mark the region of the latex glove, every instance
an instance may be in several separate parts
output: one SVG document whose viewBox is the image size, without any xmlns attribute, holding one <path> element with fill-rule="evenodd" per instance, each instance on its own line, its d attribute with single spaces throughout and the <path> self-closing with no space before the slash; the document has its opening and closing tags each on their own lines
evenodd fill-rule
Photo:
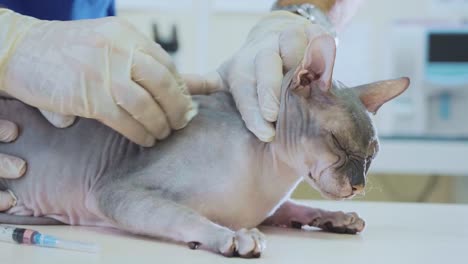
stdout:
<svg viewBox="0 0 468 264">
<path fill-rule="evenodd" d="M 283 11 L 277 11 L 271 13 L 263 19 L 251 30 L 244 45 L 234 56 L 221 66 L 218 71 L 223 81 L 228 87 L 233 96 L 237 106 L 248 129 L 252 132 L 261 140 L 267 142 L 272 141 L 275 135 L 275 129 L 272 123 L 278 120 L 281 86 L 284 73 L 295 67 L 302 59 L 307 46 L 310 40 L 323 34 L 327 34 L 323 28 L 298 15 Z M 216 81 L 208 81 L 205 83 L 216 83 Z M 212 75 L 208 78 L 213 80 Z"/>
<path fill-rule="evenodd" d="M 25 173 L 26 169 L 26 163 L 22 159 L 8 155 L 0 153 L 0 178 L 15 179 L 21 177 Z M 0 142 L 5 143 L 12 142 L 17 138 L 18 134 L 18 130 L 17 126 L 13 123 L 9 121 L 4 120 L 0 120 Z M 0 211 L 6 211 L 16 203 L 16 198 L 10 192 L 6 191 L 0 191 Z"/>
<path fill-rule="evenodd" d="M 43 21 L 17 14 L 5 9 L 0 9 L 0 89 L 15 98 L 43 110 L 44 115 L 54 124 L 63 127 L 71 124 L 76 116 L 96 119 L 113 128 L 134 142 L 144 146 L 153 146 L 156 139 L 163 139 L 169 135 L 172 129 L 182 129 L 196 115 L 197 109 L 190 96 L 169 55 L 158 45 L 141 34 L 129 24 L 115 17 L 100 19 L 63 22 L 59 21 Z"/>
</svg>

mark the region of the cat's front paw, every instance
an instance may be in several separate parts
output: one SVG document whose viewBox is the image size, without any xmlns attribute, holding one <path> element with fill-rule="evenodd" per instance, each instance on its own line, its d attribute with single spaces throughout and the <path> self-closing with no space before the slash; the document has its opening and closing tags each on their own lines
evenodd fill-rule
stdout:
<svg viewBox="0 0 468 264">
<path fill-rule="evenodd" d="M 229 257 L 256 258 L 260 257 L 262 253 L 266 246 L 265 239 L 264 235 L 257 229 L 255 228 L 250 230 L 242 229 L 236 232 L 231 236 L 227 238 L 227 241 L 221 243 L 219 250 L 222 255 Z"/>
<path fill-rule="evenodd" d="M 345 213 L 340 211 L 338 212 L 326 212 L 317 217 L 310 222 L 309 225 L 320 228 L 325 231 L 337 233 L 355 234 L 359 232 L 362 232 L 365 226 L 365 221 L 361 218 L 354 212 L 350 213 Z"/>
</svg>

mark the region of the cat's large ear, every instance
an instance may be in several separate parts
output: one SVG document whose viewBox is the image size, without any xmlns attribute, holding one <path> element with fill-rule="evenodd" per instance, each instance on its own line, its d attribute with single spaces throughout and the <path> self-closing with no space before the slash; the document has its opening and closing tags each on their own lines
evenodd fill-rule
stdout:
<svg viewBox="0 0 468 264">
<path fill-rule="evenodd" d="M 396 97 L 402 93 L 408 88 L 410 83 L 410 79 L 406 77 L 397 79 L 382 81 L 364 85 L 360 86 L 354 88 L 357 92 L 361 101 L 368 111 L 375 114 L 382 105 L 387 102 Z"/>
<path fill-rule="evenodd" d="M 306 96 L 310 96 L 311 89 L 317 87 L 324 92 L 328 92 L 331 87 L 333 70 L 336 54 L 336 47 L 335 38 L 325 34 L 320 36 L 319 36 L 310 41 L 307 48 L 302 62 L 295 74 L 296 81 L 299 85 L 297 87 L 299 94 Z"/>
</svg>

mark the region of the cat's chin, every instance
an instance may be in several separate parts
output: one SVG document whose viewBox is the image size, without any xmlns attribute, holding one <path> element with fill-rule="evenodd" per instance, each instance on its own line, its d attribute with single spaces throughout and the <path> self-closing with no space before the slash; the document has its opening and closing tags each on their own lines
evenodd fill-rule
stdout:
<svg viewBox="0 0 468 264">
<path fill-rule="evenodd" d="M 323 198 L 333 200 L 339 201 L 352 199 L 355 195 L 353 194 L 346 196 L 341 196 L 333 194 L 323 190 L 318 189 Z"/>
<path fill-rule="evenodd" d="M 317 180 L 313 177 L 312 173 L 309 173 L 307 182 L 316 190 L 320 193 L 323 198 L 327 199 L 340 201 L 343 200 L 351 199 L 355 196 L 354 194 L 346 195 L 339 195 L 329 192 L 324 189 L 320 187 L 320 185 Z"/>
</svg>

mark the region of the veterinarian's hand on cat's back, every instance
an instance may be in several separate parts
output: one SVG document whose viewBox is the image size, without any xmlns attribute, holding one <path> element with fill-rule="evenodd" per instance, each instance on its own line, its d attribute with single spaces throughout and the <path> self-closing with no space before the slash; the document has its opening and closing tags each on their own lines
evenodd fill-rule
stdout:
<svg viewBox="0 0 468 264">
<path fill-rule="evenodd" d="M 17 157 L 15 157 L 1 153 L 0 154 L 0 178 L 14 179 L 20 177 L 24 174 L 26 169 L 26 165 L 25 161 Z M 8 143 L 13 141 L 17 138 L 19 133 L 18 128 L 15 124 L 9 121 L 0 119 L 0 144 Z M 0 191 L 0 212 L 7 210 L 15 203 L 14 199 L 9 192 L 5 191 Z"/>
<path fill-rule="evenodd" d="M 53 124 L 60 127 L 66 127 L 73 123 L 76 116 L 97 119 L 125 136 L 132 141 L 143 146 L 153 146 L 156 140 L 165 139 L 171 131 L 183 128 L 196 115 L 197 110 L 169 55 L 158 45 L 146 37 L 129 24 L 120 19 L 113 17 L 91 20 L 69 21 L 46 21 L 20 15 L 9 10 L 0 8 L 0 86 L 0 90 L 17 99 L 42 110 L 45 117 Z"/>
</svg>

